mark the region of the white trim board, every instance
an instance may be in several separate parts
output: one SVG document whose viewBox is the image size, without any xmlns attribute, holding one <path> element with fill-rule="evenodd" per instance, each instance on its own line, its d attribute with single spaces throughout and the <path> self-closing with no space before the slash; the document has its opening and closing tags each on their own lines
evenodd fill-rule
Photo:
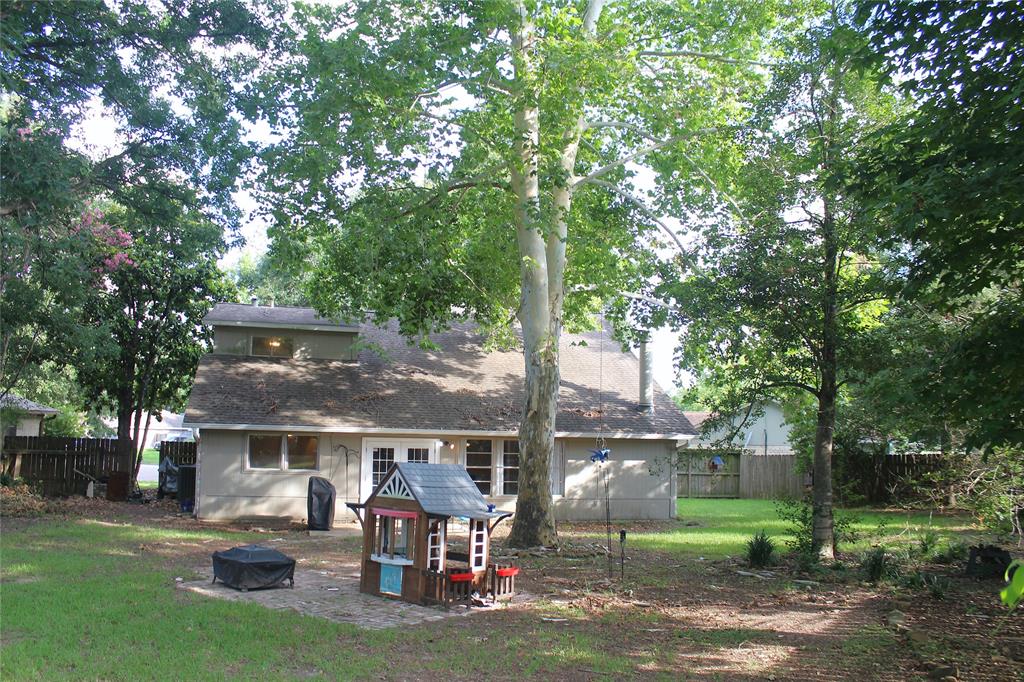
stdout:
<svg viewBox="0 0 1024 682">
<path fill-rule="evenodd" d="M 509 430 L 499 431 L 435 429 L 389 428 L 345 426 L 288 425 L 248 424 L 225 424 L 198 422 L 184 422 L 185 428 L 236 431 L 298 431 L 324 433 L 343 433 L 376 435 L 380 434 L 437 436 L 496 437 L 518 437 L 518 431 Z M 696 433 L 647 433 L 613 432 L 555 432 L 555 438 L 598 438 L 628 440 L 689 440 L 696 437 Z"/>
</svg>

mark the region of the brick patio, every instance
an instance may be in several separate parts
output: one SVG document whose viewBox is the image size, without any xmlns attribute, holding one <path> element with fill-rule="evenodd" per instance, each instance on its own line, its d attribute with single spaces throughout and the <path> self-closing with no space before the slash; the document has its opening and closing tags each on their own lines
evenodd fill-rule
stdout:
<svg viewBox="0 0 1024 682">
<path fill-rule="evenodd" d="M 310 569 L 295 568 L 295 588 L 281 587 L 243 592 L 226 586 L 219 582 L 211 584 L 212 568 L 207 565 L 196 569 L 196 574 L 204 576 L 203 580 L 178 583 L 178 588 L 215 598 L 256 603 L 272 609 L 290 609 L 336 622 L 350 624 L 369 629 L 382 629 L 403 626 L 411 626 L 480 611 L 489 611 L 500 607 L 481 609 L 458 607 L 446 610 L 440 607 L 427 607 L 359 593 L 359 577 L 355 568 L 349 573 Z"/>
</svg>

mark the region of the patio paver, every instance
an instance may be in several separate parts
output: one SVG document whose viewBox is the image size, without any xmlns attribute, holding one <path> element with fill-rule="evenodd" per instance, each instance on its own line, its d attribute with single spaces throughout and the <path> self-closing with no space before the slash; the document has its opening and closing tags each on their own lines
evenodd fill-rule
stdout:
<svg viewBox="0 0 1024 682">
<path fill-rule="evenodd" d="M 212 567 L 204 566 L 195 571 L 205 579 L 178 583 L 178 588 L 215 598 L 256 603 L 272 609 L 289 609 L 341 623 L 347 623 L 370 629 L 383 629 L 402 626 L 411 626 L 470 613 L 477 610 L 459 607 L 446 610 L 440 607 L 428 607 L 359 593 L 359 574 L 342 574 L 331 571 L 296 568 L 294 588 L 280 587 L 242 592 L 218 582 L 211 585 Z"/>
</svg>

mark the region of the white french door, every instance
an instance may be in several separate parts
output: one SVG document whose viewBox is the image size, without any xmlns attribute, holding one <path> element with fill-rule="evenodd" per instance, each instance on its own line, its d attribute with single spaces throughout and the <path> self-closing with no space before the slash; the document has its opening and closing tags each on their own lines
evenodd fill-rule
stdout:
<svg viewBox="0 0 1024 682">
<path fill-rule="evenodd" d="M 432 439 L 363 439 L 361 466 L 360 499 L 364 502 L 384 477 L 392 464 L 409 462 L 426 463 L 438 463 L 437 441 Z"/>
</svg>

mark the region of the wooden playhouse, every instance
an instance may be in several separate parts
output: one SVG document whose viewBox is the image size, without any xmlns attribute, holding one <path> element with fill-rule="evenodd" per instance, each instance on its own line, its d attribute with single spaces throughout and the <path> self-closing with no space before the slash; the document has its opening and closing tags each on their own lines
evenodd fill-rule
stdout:
<svg viewBox="0 0 1024 682">
<path fill-rule="evenodd" d="M 364 504 L 348 503 L 362 523 L 363 537 L 360 590 L 365 593 L 417 603 L 447 605 L 476 598 L 497 601 L 511 599 L 518 567 L 497 565 L 489 561 L 490 539 L 494 527 L 512 513 L 494 510 L 486 501 L 464 468 L 454 464 L 398 463 L 393 465 Z M 448 534 L 461 519 L 468 528 L 467 536 L 458 531 L 452 539 Z M 450 546 L 451 541 L 466 537 L 466 552 Z"/>
</svg>

